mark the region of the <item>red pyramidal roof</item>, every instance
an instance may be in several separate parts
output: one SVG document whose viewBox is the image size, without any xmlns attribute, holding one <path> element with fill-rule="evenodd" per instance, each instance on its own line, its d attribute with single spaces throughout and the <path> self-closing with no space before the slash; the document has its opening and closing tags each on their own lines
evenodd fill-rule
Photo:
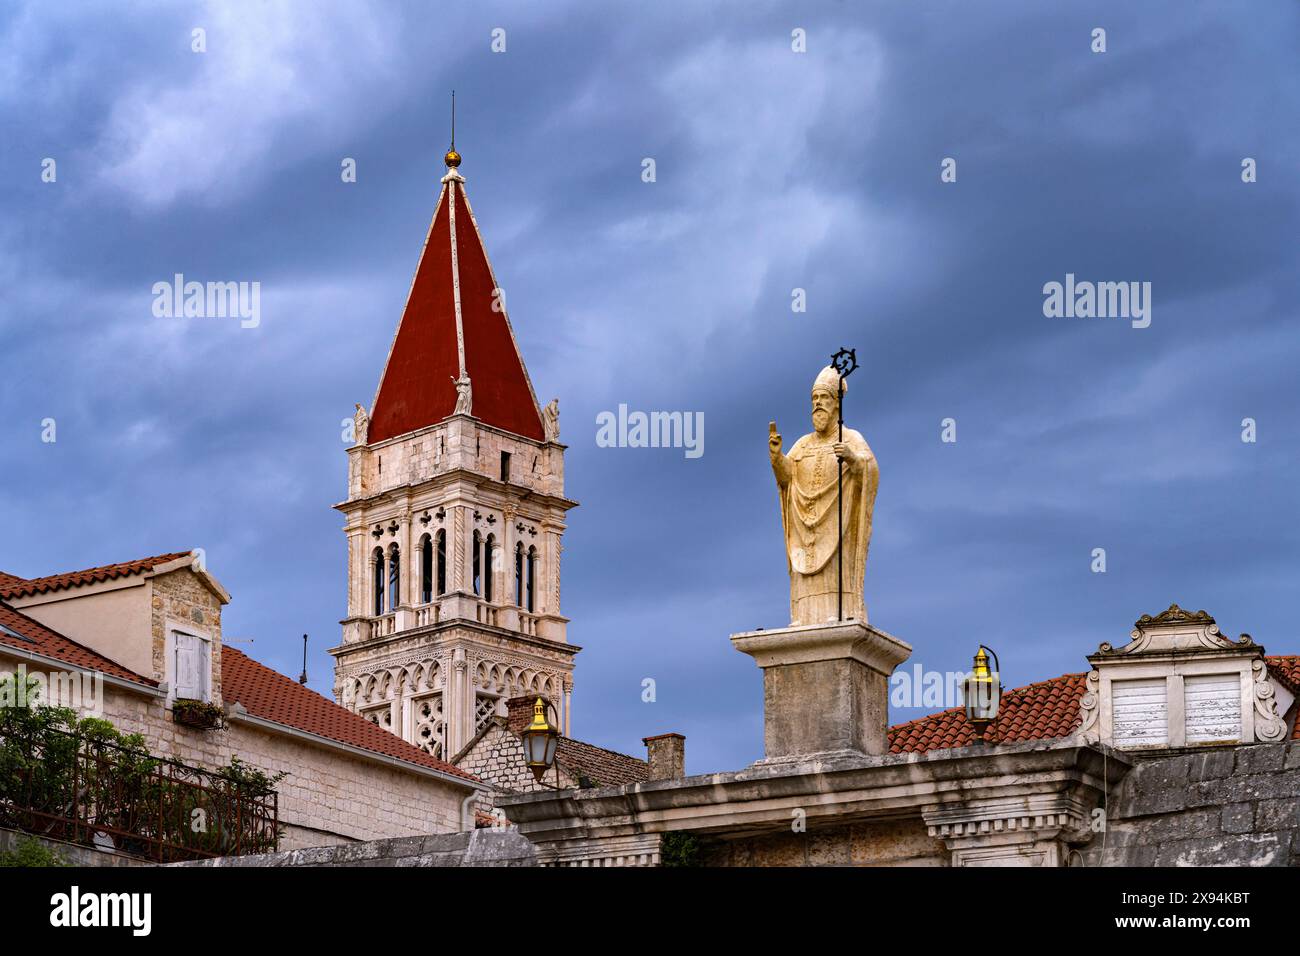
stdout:
<svg viewBox="0 0 1300 956">
<path fill-rule="evenodd" d="M 458 398 L 454 380 L 468 374 L 472 392 L 471 415 L 487 424 L 538 441 L 545 439 L 540 413 L 502 301 L 495 294 L 498 287 L 464 190 L 464 180 L 453 166 L 442 180 L 442 189 L 409 296 L 382 375 L 371 414 L 368 439 L 371 444 L 435 424 L 453 413 Z M 456 166 L 460 158 L 449 154 Z"/>
</svg>

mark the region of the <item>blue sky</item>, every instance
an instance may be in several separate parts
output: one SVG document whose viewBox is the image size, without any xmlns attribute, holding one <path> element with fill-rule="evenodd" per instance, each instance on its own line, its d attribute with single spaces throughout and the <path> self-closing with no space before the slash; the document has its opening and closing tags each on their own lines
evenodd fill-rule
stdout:
<svg viewBox="0 0 1300 956">
<path fill-rule="evenodd" d="M 1292 607 L 1300 564 L 1297 282 L 1300 8 L 1292 3 L 910 2 L 655 4 L 7 4 L 0 11 L 0 469 L 0 569 L 30 576 L 199 546 L 231 594 L 224 634 L 260 660 L 297 675 L 302 632 L 312 634 L 311 685 L 328 695 L 346 598 L 341 515 L 346 463 L 339 421 L 372 398 L 436 199 L 453 86 L 462 172 L 540 399 L 560 396 L 570 498 L 562 597 L 578 655 L 574 735 L 635 754 L 646 734 L 685 732 L 691 772 L 737 768 L 761 755 L 761 676 L 727 635 L 786 622 L 788 594 L 777 501 L 764 447 L 770 418 L 790 441 L 808 429 L 807 389 L 833 350 L 858 348 L 845 416 L 870 442 L 882 468 L 865 592 L 872 622 L 913 645 L 913 662 L 940 671 L 964 668 L 979 641 L 995 647 L 1012 686 L 1086 668 L 1084 656 L 1172 602 L 1212 611 L 1226 633 L 1249 632 L 1272 652 L 1300 652 Z M 178 273 L 205 280 L 261 282 L 262 323 L 153 317 L 151 285 Z M 1044 317 L 1042 285 L 1070 274 L 1095 281 L 1151 281 L 1153 322 Z M 597 447 L 596 415 L 618 408 L 704 412 L 706 453 Z M 1241 182 L 1242 158 L 1258 161 L 1258 182 Z M 343 158 L 357 160 L 358 182 L 340 181 Z M 957 160 L 957 182 L 939 181 L 944 157 Z M 207 53 L 191 52 L 192 28 L 206 29 Z M 1093 548 L 1106 548 L 1107 573 L 1091 572 Z M 957 420 L 957 442 L 940 441 L 941 420 Z M 41 182 L 43 158 L 57 160 L 57 182 Z M 792 288 L 806 289 L 807 312 L 791 311 Z M 1106 29 L 1106 53 L 1091 52 L 1093 28 Z M 641 181 L 643 158 L 656 159 L 657 182 Z M 806 30 L 807 53 L 791 51 L 793 29 Z M 57 442 L 41 441 L 43 419 L 57 421 Z M 1257 442 L 1240 440 L 1246 417 L 1257 421 Z M 644 678 L 656 680 L 657 701 L 642 702 Z"/>
</svg>

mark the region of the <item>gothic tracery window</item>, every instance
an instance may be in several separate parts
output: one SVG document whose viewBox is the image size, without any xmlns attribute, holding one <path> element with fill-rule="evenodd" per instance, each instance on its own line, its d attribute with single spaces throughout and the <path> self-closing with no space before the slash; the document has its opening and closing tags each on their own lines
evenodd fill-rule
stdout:
<svg viewBox="0 0 1300 956">
<path fill-rule="evenodd" d="M 486 539 L 484 553 L 485 564 L 484 579 L 484 597 L 487 602 L 491 603 L 493 599 L 493 587 L 495 567 L 495 538 L 494 534 L 489 534 Z"/>
<path fill-rule="evenodd" d="M 475 719 L 475 734 L 483 729 L 495 713 L 497 708 L 497 701 L 495 697 L 483 693 L 476 696 Z"/>
<path fill-rule="evenodd" d="M 444 730 L 445 726 L 441 693 L 414 701 L 414 743 L 421 748 L 435 757 L 443 758 Z"/>
</svg>

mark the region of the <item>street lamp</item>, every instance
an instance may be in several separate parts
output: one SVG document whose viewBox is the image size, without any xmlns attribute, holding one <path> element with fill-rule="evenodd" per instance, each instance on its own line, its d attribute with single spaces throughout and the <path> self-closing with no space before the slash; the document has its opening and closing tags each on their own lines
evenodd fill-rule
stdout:
<svg viewBox="0 0 1300 956">
<path fill-rule="evenodd" d="M 966 716 L 975 728 L 978 739 L 982 740 L 987 729 L 997 716 L 1000 702 L 1001 691 L 1000 680 L 1000 664 L 995 652 L 981 644 L 974 658 L 972 671 L 963 684 Z M 988 654 L 993 655 L 995 669 L 991 672 L 988 665 Z"/>
<path fill-rule="evenodd" d="M 521 734 L 525 753 L 526 763 L 539 784 L 547 770 L 554 764 L 558 740 L 558 731 L 554 725 L 548 723 L 546 717 L 546 708 L 549 703 L 539 696 L 534 703 L 534 714 L 532 722 Z"/>
</svg>

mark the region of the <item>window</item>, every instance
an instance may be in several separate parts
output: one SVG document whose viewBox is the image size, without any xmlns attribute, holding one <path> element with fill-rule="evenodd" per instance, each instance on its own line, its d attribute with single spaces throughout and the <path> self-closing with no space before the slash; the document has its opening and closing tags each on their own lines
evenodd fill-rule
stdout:
<svg viewBox="0 0 1300 956">
<path fill-rule="evenodd" d="M 1119 747 L 1164 746 L 1169 742 L 1167 695 L 1167 680 L 1163 677 L 1143 679 L 1112 681 L 1113 737 L 1115 745 Z"/>
<path fill-rule="evenodd" d="M 372 568 L 373 592 L 373 615 L 377 617 L 382 615 L 384 611 L 384 557 L 381 549 L 377 548 L 373 551 Z"/>
<path fill-rule="evenodd" d="M 211 659 L 209 641 L 199 636 L 179 631 L 173 631 L 173 675 L 175 682 L 175 698 L 208 702 L 210 697 Z"/>
<path fill-rule="evenodd" d="M 473 536 L 472 573 L 472 582 L 473 592 L 477 595 L 481 594 L 482 554 L 482 540 L 479 531 L 474 531 Z"/>
<path fill-rule="evenodd" d="M 414 725 L 414 744 L 437 758 L 442 758 L 444 749 L 445 727 L 442 699 L 441 693 L 413 701 Z"/>
<path fill-rule="evenodd" d="M 529 612 L 533 612 L 535 608 L 535 582 L 537 553 L 535 547 L 529 547 L 527 556 L 526 591 L 526 607 Z"/>
<path fill-rule="evenodd" d="M 436 550 L 436 588 L 438 596 L 446 593 L 446 529 L 441 529 L 437 532 L 436 539 L 437 543 Z"/>
<path fill-rule="evenodd" d="M 524 568 L 524 549 L 522 543 L 518 543 L 516 547 L 515 560 L 515 604 L 519 607 L 523 607 L 524 601 L 523 590 Z"/>
<path fill-rule="evenodd" d="M 501 454 L 501 481 L 508 484 L 510 480 L 510 466 L 511 454 L 503 451 Z"/>
<path fill-rule="evenodd" d="M 485 550 L 485 560 L 486 568 L 484 580 L 484 599 L 491 604 L 493 600 L 493 585 L 496 568 L 496 552 L 494 535 L 490 534 L 486 537 Z"/>
<path fill-rule="evenodd" d="M 491 720 L 497 709 L 497 699 L 493 696 L 479 693 L 476 697 L 475 714 L 475 731 L 476 735 Z"/>
<path fill-rule="evenodd" d="M 1184 680 L 1186 742 L 1190 744 L 1240 741 L 1242 734 L 1242 705 L 1241 677 L 1238 673 L 1227 674 L 1186 676 Z"/>
<path fill-rule="evenodd" d="M 420 600 L 421 604 L 429 604 L 432 599 L 432 592 L 434 576 L 433 565 L 434 555 L 432 541 L 429 535 L 424 535 L 421 541 L 421 551 Z"/>
<path fill-rule="evenodd" d="M 401 602 L 400 595 L 400 552 L 396 544 L 390 548 L 389 556 L 388 577 L 388 590 L 389 594 L 388 607 L 390 612 L 396 609 Z"/>
</svg>

